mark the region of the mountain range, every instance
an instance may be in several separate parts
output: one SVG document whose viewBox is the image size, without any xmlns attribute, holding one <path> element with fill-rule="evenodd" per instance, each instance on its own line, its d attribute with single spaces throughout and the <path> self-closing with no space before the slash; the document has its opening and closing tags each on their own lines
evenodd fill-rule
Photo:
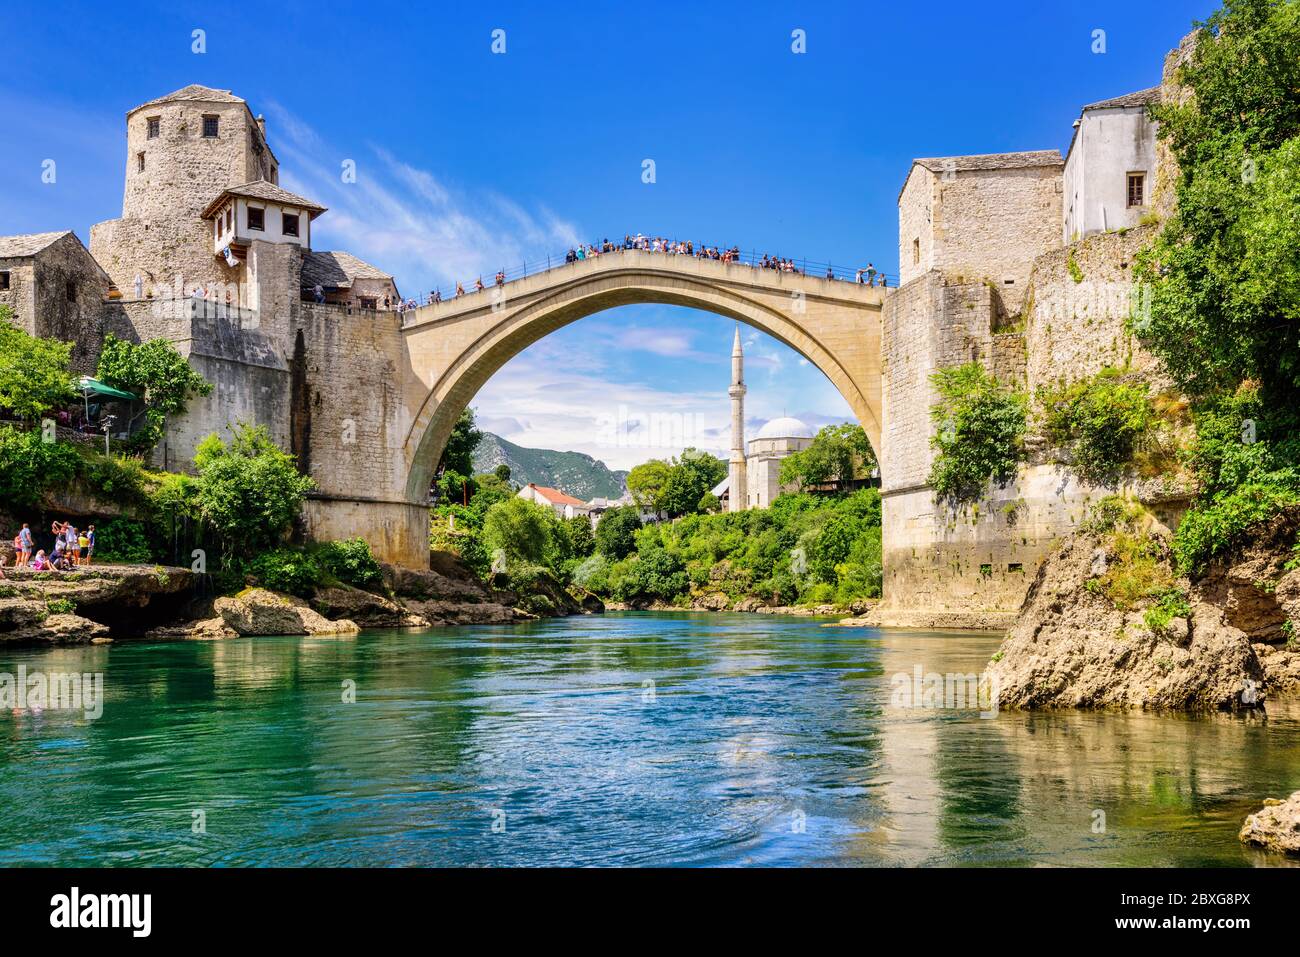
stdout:
<svg viewBox="0 0 1300 957">
<path fill-rule="evenodd" d="M 491 472 L 502 464 L 509 466 L 511 472 L 510 481 L 519 486 L 531 483 L 555 488 L 585 501 L 594 497 L 617 498 L 626 490 L 627 471 L 610 469 L 602 462 L 580 452 L 525 448 L 510 442 L 490 432 L 484 432 L 473 454 L 473 469 L 476 474 Z"/>
</svg>

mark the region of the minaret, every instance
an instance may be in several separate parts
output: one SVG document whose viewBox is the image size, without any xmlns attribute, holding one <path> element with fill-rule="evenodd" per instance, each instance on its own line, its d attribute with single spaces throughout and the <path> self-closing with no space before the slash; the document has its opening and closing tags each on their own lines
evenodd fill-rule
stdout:
<svg viewBox="0 0 1300 957">
<path fill-rule="evenodd" d="M 732 365 L 732 381 L 728 391 L 732 405 L 731 434 L 731 453 L 729 465 L 729 501 L 728 510 L 733 512 L 744 510 L 747 506 L 746 462 L 744 444 L 744 399 L 746 389 L 743 378 L 743 354 L 739 325 L 737 323 L 731 359 Z"/>
</svg>

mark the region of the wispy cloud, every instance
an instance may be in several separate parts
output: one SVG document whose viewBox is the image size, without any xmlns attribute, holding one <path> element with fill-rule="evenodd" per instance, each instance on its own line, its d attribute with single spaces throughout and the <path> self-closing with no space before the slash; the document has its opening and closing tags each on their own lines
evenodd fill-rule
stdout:
<svg viewBox="0 0 1300 957">
<path fill-rule="evenodd" d="M 437 285 L 445 290 L 456 281 L 494 273 L 502 265 L 530 260 L 577 243 L 578 229 L 542 204 L 530 210 L 519 202 L 492 190 L 460 190 L 447 185 L 432 171 L 416 166 L 382 146 L 367 142 L 362 151 L 347 150 L 325 141 L 314 128 L 274 101 L 267 104 L 271 142 L 281 161 L 282 185 L 330 208 L 313 227 L 313 245 L 321 249 L 336 245 L 394 274 L 405 295 L 420 296 Z M 355 182 L 346 182 L 342 174 L 347 160 L 355 165 Z"/>
</svg>

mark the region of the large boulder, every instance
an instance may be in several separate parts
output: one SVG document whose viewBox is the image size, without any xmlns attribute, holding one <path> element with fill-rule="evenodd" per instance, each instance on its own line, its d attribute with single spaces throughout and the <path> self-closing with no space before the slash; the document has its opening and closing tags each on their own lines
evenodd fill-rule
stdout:
<svg viewBox="0 0 1300 957">
<path fill-rule="evenodd" d="M 363 628 L 427 627 L 431 623 L 424 617 L 410 611 L 402 605 L 384 596 L 340 583 L 336 585 L 317 589 L 309 602 L 312 607 L 326 617 L 333 620 L 348 619 Z"/>
<path fill-rule="evenodd" d="M 1223 608 L 1193 599 L 1191 619 L 1176 618 L 1156 633 L 1139 609 L 1120 610 L 1093 585 L 1110 562 L 1097 562 L 1098 551 L 1106 546 L 1101 537 L 1082 533 L 1068 540 L 1040 566 L 1017 620 L 988 669 L 1001 708 L 1141 708 L 1159 710 L 1233 710 L 1262 706 L 1264 673 L 1246 634 L 1226 621 Z"/>
<path fill-rule="evenodd" d="M 204 618 L 155 627 L 145 632 L 145 638 L 154 641 L 177 640 L 218 640 L 239 637 L 239 633 L 229 626 L 223 617 Z"/>
<path fill-rule="evenodd" d="M 1300 856 L 1300 791 L 1295 791 L 1286 800 L 1266 799 L 1261 810 L 1247 817 L 1239 833 L 1239 838 L 1243 843 L 1279 853 Z"/>
<path fill-rule="evenodd" d="M 359 626 L 350 620 L 331 621 L 312 609 L 308 603 L 300 599 L 261 588 L 249 588 L 234 596 L 221 597 L 214 601 L 214 610 L 229 628 L 241 635 L 351 635 L 360 632 Z"/>
</svg>

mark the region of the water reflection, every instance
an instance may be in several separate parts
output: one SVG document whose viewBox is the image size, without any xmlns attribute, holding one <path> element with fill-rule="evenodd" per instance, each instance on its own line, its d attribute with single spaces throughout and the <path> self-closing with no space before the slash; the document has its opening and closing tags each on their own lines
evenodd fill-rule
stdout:
<svg viewBox="0 0 1300 957">
<path fill-rule="evenodd" d="M 1078 714 L 977 716 L 976 712 L 901 708 L 890 704 L 890 676 L 901 671 L 979 672 L 998 641 L 988 636 L 824 628 L 814 621 L 761 615 L 631 614 L 419 633 L 377 632 L 349 638 L 265 639 L 41 650 L 0 654 L 0 668 L 105 672 L 105 709 L 96 722 L 74 712 L 15 713 L 0 718 L 0 863 L 289 865 L 296 864 L 817 864 L 1178 865 L 1283 863 L 1238 845 L 1235 830 L 1261 799 L 1300 788 L 1300 709 L 1274 704 L 1266 720 Z M 193 833 L 194 811 L 205 814 L 207 833 Z"/>
</svg>

